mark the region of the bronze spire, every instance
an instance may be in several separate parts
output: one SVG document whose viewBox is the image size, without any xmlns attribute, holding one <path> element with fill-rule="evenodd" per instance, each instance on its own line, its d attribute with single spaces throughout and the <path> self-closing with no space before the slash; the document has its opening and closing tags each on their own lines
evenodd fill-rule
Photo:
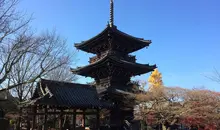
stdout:
<svg viewBox="0 0 220 130">
<path fill-rule="evenodd" d="M 113 27 L 114 25 L 114 1 L 112 0 L 110 0 L 110 27 Z"/>
</svg>

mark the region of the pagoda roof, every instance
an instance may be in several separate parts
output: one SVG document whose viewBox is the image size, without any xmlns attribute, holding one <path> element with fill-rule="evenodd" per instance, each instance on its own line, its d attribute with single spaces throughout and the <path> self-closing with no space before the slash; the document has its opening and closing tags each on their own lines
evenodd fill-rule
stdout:
<svg viewBox="0 0 220 130">
<path fill-rule="evenodd" d="M 151 42 L 151 40 L 145 40 L 142 38 L 135 37 L 128 34 L 119 30 L 118 30 L 116 26 L 110 27 L 110 25 L 106 25 L 108 26 L 101 32 L 97 35 L 88 40 L 84 41 L 83 41 L 80 43 L 75 43 L 75 46 L 76 48 L 87 52 L 96 54 L 97 52 L 92 49 L 90 49 L 101 44 L 105 44 L 103 43 L 108 42 L 108 36 L 111 35 L 115 38 L 113 38 L 113 44 L 117 38 L 118 39 L 121 41 L 117 42 L 117 44 L 122 44 L 123 46 L 127 46 L 127 44 L 131 44 L 133 46 L 126 52 L 130 53 L 138 50 L 148 46 Z"/>
<path fill-rule="evenodd" d="M 74 83 L 64 82 L 49 80 L 41 79 L 41 80 L 38 84 L 33 96 L 32 96 L 31 100 L 26 103 L 23 104 L 27 106 L 30 105 L 47 105 L 60 107 L 79 108 L 109 108 L 113 106 L 110 103 L 102 102 L 99 99 L 98 94 L 94 86 Z"/>
<path fill-rule="evenodd" d="M 111 63 L 113 63 L 115 65 L 120 66 L 124 68 L 129 70 L 130 71 L 135 75 L 132 76 L 139 75 L 152 71 L 156 68 L 156 65 L 143 64 L 132 62 L 127 61 L 123 59 L 121 59 L 116 56 L 109 54 L 107 54 L 107 55 L 100 59 L 95 62 L 83 67 L 79 67 L 75 69 L 71 69 L 71 71 L 75 74 L 81 75 L 84 76 L 92 76 L 87 74 L 89 74 L 93 72 L 93 71 L 98 69 L 99 68 L 106 67 L 106 64 Z"/>
</svg>

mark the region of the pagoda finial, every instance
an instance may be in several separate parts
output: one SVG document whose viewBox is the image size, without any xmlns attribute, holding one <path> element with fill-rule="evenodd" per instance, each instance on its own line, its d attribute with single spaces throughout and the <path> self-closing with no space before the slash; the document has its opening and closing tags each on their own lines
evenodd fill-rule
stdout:
<svg viewBox="0 0 220 130">
<path fill-rule="evenodd" d="M 114 26 L 114 1 L 112 0 L 110 0 L 110 24 L 109 22 L 111 28 L 112 27 Z"/>
</svg>

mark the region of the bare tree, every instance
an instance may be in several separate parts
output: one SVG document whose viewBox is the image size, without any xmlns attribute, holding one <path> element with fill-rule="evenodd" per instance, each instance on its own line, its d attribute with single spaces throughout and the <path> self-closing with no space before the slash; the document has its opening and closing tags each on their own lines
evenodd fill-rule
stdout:
<svg viewBox="0 0 220 130">
<path fill-rule="evenodd" d="M 16 86 L 15 89 L 12 89 L 13 94 L 14 94 L 19 97 L 19 100 L 22 101 L 26 99 L 31 95 L 32 95 L 35 83 L 37 81 L 41 78 L 45 78 L 54 80 L 67 81 L 71 82 L 72 81 L 76 80 L 76 76 L 71 73 L 70 70 L 70 65 L 73 61 L 71 59 L 75 55 L 71 55 L 66 49 L 66 41 L 59 37 L 55 32 L 50 33 L 46 32 L 48 33 L 41 34 L 40 36 L 36 36 L 29 42 L 32 42 L 38 46 L 30 53 L 29 52 L 25 53 L 19 61 L 19 62 L 14 65 L 10 74 L 8 78 L 8 83 L 9 88 Z"/>
<path fill-rule="evenodd" d="M 70 70 L 70 66 L 68 65 L 62 65 L 64 66 L 57 68 L 59 69 L 55 69 L 49 72 L 46 76 L 47 79 L 59 81 L 72 82 L 77 80 L 78 78 L 77 76 L 73 74 Z"/>
<path fill-rule="evenodd" d="M 220 84 L 220 72 L 215 68 L 214 67 L 213 75 L 210 76 L 209 74 L 209 76 L 205 75 L 205 77 L 209 78 L 211 80 Z"/>
<path fill-rule="evenodd" d="M 41 78 L 45 78 L 49 79 L 58 80 L 72 81 L 77 78 L 69 71 L 70 64 L 75 61 L 71 60 L 75 53 L 71 54 L 66 49 L 66 40 L 65 40 L 55 33 L 55 31 L 50 32 L 46 32 L 38 35 L 34 34 L 29 26 L 30 18 L 25 20 L 25 15 L 21 14 L 16 11 L 16 7 L 19 1 L 20 0 L 0 0 L 0 83 L 1 87 L 3 87 L 0 91 L 12 89 L 13 94 L 18 96 L 21 101 L 26 98 L 30 96 L 33 91 L 33 87 L 36 81 L 37 81 Z"/>
<path fill-rule="evenodd" d="M 35 49 L 36 45 L 29 41 L 32 39 L 32 34 L 28 31 L 29 29 L 28 24 L 30 21 L 30 19 L 25 19 L 23 15 L 17 12 L 16 11 L 16 6 L 18 2 L 18 0 L 0 0 L 0 84 L 1 84 L 7 80 L 9 74 L 12 70 L 14 65 L 19 62 L 22 57 L 26 52 L 30 52 Z"/>
</svg>

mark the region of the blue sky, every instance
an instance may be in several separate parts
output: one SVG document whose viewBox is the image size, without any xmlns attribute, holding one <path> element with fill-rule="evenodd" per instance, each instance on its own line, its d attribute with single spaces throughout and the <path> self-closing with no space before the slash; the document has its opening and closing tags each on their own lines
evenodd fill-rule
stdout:
<svg viewBox="0 0 220 130">
<path fill-rule="evenodd" d="M 220 49 L 220 1 L 218 0 L 138 0 L 138 2 L 133 0 L 115 0 L 115 23 L 118 29 L 134 36 L 141 37 L 152 40 L 152 43 L 148 49 L 145 48 L 133 54 L 137 55 L 138 62 L 143 63 L 157 64 L 159 70 L 163 75 L 163 80 L 166 86 L 178 86 L 186 88 L 200 87 L 203 86 L 213 90 L 220 91 L 220 85 L 206 78 L 205 75 L 208 76 L 212 75 L 213 69 L 214 67 L 220 71 L 220 63 L 219 59 L 220 55 L 219 51 Z M 109 0 L 67 0 L 63 1 L 59 0 L 22 0 L 19 5 L 19 10 L 26 11 L 28 15 L 33 14 L 34 21 L 31 24 L 34 29 L 38 31 L 49 29 L 50 30 L 56 28 L 57 33 L 68 39 L 69 51 L 74 51 L 73 44 L 93 37 L 105 28 L 109 19 Z M 87 65 L 90 54 L 79 51 L 77 54 L 77 66 Z M 147 80 L 149 73 L 135 78 L 142 80 Z M 81 78 L 79 82 L 86 82 L 88 79 Z"/>
</svg>

